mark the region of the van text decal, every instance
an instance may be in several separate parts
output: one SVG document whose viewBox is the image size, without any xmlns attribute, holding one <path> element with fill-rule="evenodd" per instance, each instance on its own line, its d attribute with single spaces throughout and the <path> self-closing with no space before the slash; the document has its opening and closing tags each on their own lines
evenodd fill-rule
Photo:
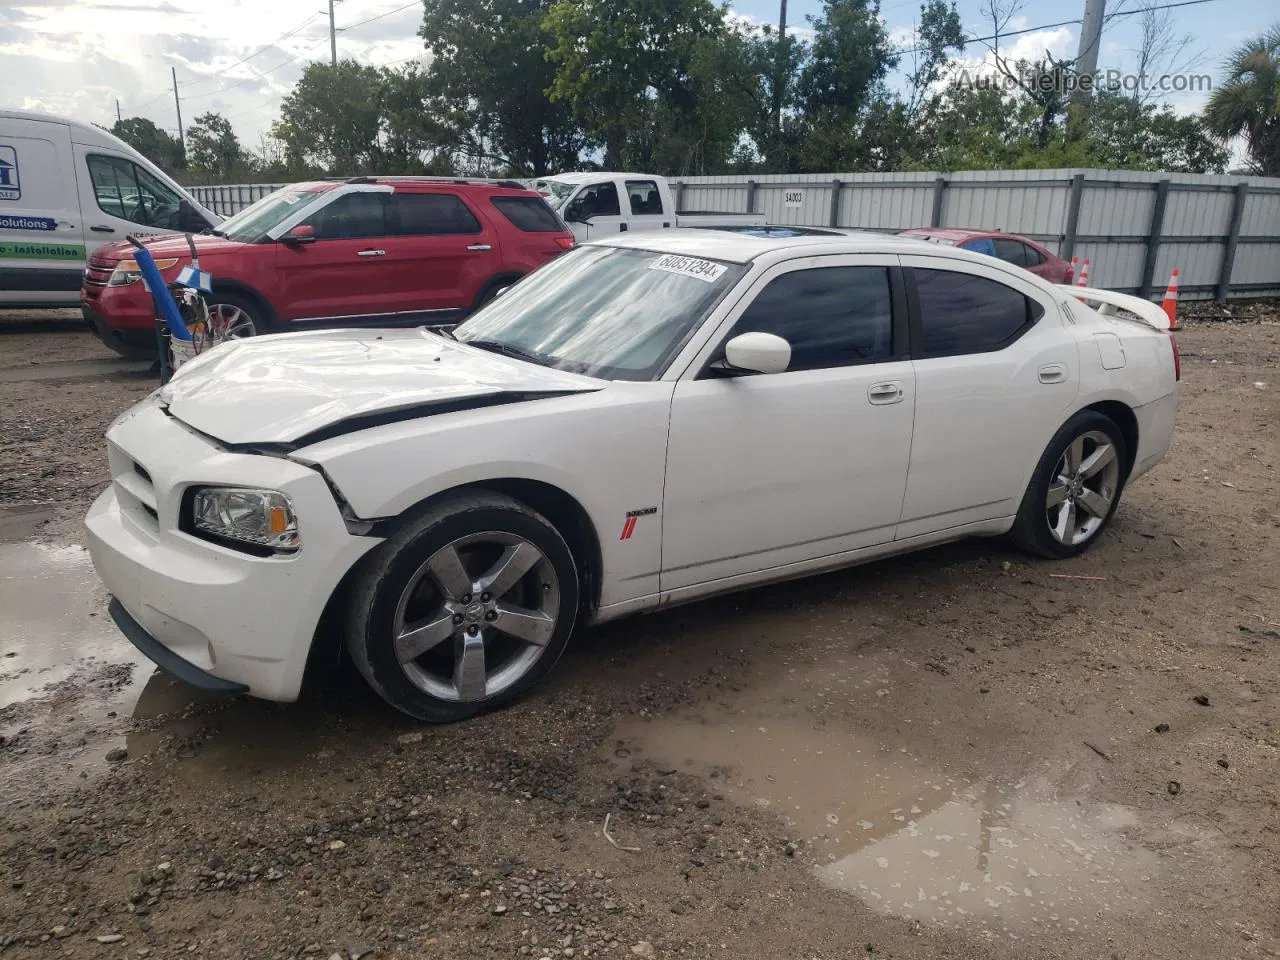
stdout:
<svg viewBox="0 0 1280 960">
<path fill-rule="evenodd" d="M 0 214 L 0 229 L 40 231 L 55 231 L 57 224 L 55 219 L 46 217 L 18 216 L 12 216 Z"/>
<path fill-rule="evenodd" d="M 0 242 L 0 259 L 74 260 L 85 260 L 85 245 L 22 242 Z"/>
</svg>

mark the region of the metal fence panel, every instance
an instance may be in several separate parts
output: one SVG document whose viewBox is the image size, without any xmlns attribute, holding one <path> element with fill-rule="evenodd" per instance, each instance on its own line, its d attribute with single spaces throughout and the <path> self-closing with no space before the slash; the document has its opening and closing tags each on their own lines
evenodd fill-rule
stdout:
<svg viewBox="0 0 1280 960">
<path fill-rule="evenodd" d="M 675 181 L 680 209 L 746 213 L 749 205 L 773 223 L 814 226 L 836 226 L 889 232 L 932 224 L 936 210 L 938 226 L 996 229 L 1030 236 L 1058 254 L 1074 239 L 1074 255 L 1090 258 L 1092 284 L 1139 292 L 1149 266 L 1152 296 L 1160 296 L 1173 266 L 1180 267 L 1185 299 L 1211 298 L 1220 284 L 1223 264 L 1233 246 L 1227 236 L 1239 214 L 1229 296 L 1238 298 L 1280 293 L 1280 178 L 1174 174 L 1090 169 L 1052 169 L 956 172 L 773 174 L 683 178 Z M 221 216 L 233 215 L 284 184 L 229 184 L 190 188 L 195 198 Z M 1159 182 L 1169 181 L 1162 222 L 1156 234 L 1155 255 L 1147 265 Z M 1083 177 L 1073 224 L 1073 180 Z M 841 183 L 833 205 L 833 181 Z M 1243 200 L 1237 187 L 1247 182 Z"/>
</svg>

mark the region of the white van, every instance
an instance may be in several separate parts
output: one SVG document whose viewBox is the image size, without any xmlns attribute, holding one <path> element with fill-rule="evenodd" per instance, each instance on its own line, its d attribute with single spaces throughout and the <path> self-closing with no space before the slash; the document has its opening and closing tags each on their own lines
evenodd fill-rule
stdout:
<svg viewBox="0 0 1280 960">
<path fill-rule="evenodd" d="M 222 219 L 199 204 L 168 176 L 120 139 L 97 127 L 45 114 L 0 110 L 0 307 L 77 307 L 87 255 L 99 246 L 133 235 L 201 231 Z"/>
</svg>

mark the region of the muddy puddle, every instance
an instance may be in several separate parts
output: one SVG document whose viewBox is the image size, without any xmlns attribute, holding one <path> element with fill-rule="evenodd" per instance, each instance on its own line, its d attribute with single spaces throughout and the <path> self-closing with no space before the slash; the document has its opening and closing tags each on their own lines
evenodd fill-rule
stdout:
<svg viewBox="0 0 1280 960">
<path fill-rule="evenodd" d="M 876 911 L 939 925 L 977 924 L 1011 939 L 1097 930 L 1113 915 L 1133 915 L 1157 909 L 1157 854 L 1141 845 L 1138 816 L 1128 808 L 1073 796 L 1060 789 L 1048 771 L 1011 781 L 954 773 L 921 759 L 907 742 L 877 739 L 771 709 L 767 702 L 745 711 L 727 711 L 638 723 L 617 732 L 630 755 L 707 779 L 707 787 L 741 804 L 761 807 L 779 818 L 815 862 L 814 873 L 825 884 L 855 896 Z"/>
</svg>

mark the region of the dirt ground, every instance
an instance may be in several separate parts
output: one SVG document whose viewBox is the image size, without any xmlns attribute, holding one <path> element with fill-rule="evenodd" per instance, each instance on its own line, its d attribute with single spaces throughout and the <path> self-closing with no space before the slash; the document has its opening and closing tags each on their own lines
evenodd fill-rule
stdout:
<svg viewBox="0 0 1280 960">
<path fill-rule="evenodd" d="M 154 385 L 146 371 L 114 360 L 75 321 L 0 315 L 0 952 L 7 957 L 537 958 L 1207 958 L 1280 957 L 1280 312 L 1257 309 L 1227 321 L 1190 321 L 1182 334 L 1183 403 L 1171 458 L 1128 490 L 1112 527 L 1086 556 L 1056 564 L 1026 558 L 997 541 L 975 541 L 619 623 L 578 636 L 547 684 L 514 709 L 448 728 L 422 728 L 384 707 L 354 678 L 340 674 L 293 706 L 201 696 L 154 671 L 115 632 L 78 538 L 79 517 L 108 479 L 101 435 L 113 417 Z"/>
</svg>

